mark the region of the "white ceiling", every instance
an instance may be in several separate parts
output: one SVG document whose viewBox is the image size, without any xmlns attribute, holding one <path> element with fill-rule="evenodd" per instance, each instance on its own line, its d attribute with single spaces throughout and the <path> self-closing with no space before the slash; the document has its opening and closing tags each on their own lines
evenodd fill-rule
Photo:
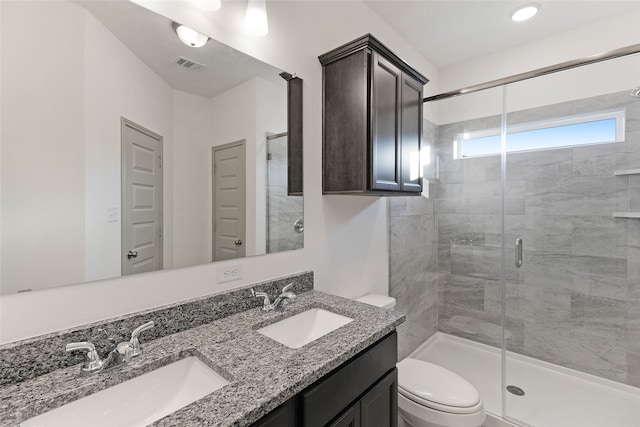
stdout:
<svg viewBox="0 0 640 427">
<path fill-rule="evenodd" d="M 510 20 L 510 13 L 518 6 L 532 1 L 528 0 L 475 1 L 447 0 L 365 0 L 366 4 L 417 49 L 423 56 L 440 69 L 493 53 L 614 16 L 630 13 L 638 14 L 640 29 L 640 0 L 598 0 L 536 0 L 542 7 L 538 15 L 529 21 L 517 23 Z"/>
<path fill-rule="evenodd" d="M 180 42 L 172 26 L 172 22 L 166 18 L 128 1 L 85 1 L 79 0 L 74 2 L 88 10 L 142 61 L 173 88 L 207 98 L 211 98 L 255 77 L 259 77 L 276 84 L 286 87 L 286 82 L 279 76 L 280 70 L 223 44 L 211 39 L 202 48 L 192 48 Z M 180 56 L 206 66 L 196 71 L 187 70 L 174 63 Z"/>
</svg>

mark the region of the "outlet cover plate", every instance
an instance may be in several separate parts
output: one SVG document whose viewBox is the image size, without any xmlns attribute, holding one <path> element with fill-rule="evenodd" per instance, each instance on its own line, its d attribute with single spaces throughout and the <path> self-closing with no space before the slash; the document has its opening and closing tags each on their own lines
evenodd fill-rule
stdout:
<svg viewBox="0 0 640 427">
<path fill-rule="evenodd" d="M 223 283 L 242 279 L 243 275 L 243 264 L 229 264 L 227 265 L 221 265 L 218 269 L 218 283 Z"/>
</svg>

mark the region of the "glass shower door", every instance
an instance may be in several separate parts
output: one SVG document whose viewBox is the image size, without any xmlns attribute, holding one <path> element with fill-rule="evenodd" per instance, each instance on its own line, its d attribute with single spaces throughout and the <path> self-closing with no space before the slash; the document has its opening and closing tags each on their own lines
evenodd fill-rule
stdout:
<svg viewBox="0 0 640 427">
<path fill-rule="evenodd" d="M 503 152 L 504 224 L 503 282 L 505 343 L 503 403 L 506 417 L 529 426 L 633 427 L 640 425 L 640 334 L 640 219 L 634 216 L 640 209 L 640 99 L 628 95 L 640 82 L 640 61 L 636 56 L 607 61 L 509 85 L 506 89 L 506 108 Z"/>
</svg>

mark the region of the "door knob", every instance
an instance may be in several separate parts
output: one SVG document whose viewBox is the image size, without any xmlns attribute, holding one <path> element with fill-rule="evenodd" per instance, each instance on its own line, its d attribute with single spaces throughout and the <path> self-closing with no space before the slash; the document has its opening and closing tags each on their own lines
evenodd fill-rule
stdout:
<svg viewBox="0 0 640 427">
<path fill-rule="evenodd" d="M 127 257 L 128 259 L 137 258 L 138 255 L 137 251 L 132 251 L 130 250 L 127 255 Z"/>
<path fill-rule="evenodd" d="M 242 244 L 242 240 L 239 239 L 234 242 L 236 246 L 241 246 Z"/>
</svg>

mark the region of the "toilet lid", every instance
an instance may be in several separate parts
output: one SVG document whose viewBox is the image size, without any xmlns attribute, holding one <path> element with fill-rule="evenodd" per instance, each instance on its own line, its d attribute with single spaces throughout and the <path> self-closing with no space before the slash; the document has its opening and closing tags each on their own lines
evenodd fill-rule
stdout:
<svg viewBox="0 0 640 427">
<path fill-rule="evenodd" d="M 458 375 L 440 366 L 424 361 L 407 358 L 397 364 L 398 370 L 398 388 L 400 393 L 411 400 L 429 407 L 455 413 L 467 412 L 471 410 L 475 411 L 481 403 L 480 397 L 474 386 Z"/>
</svg>

